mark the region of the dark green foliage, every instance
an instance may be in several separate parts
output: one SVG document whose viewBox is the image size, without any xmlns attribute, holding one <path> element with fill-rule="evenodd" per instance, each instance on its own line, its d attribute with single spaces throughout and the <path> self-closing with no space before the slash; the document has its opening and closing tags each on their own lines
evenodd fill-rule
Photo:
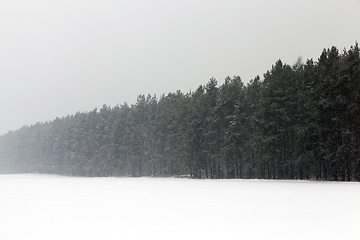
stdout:
<svg viewBox="0 0 360 240">
<path fill-rule="evenodd" d="M 292 67 L 277 60 L 261 81 L 259 76 L 245 85 L 239 76 L 225 78 L 225 83 L 218 87 L 216 79 L 212 79 L 205 85 L 199 86 L 196 91 L 184 94 L 179 91 L 159 97 L 139 95 L 135 104 L 130 106 L 125 104 L 111 108 L 104 105 L 101 109 L 62 118 L 58 118 L 53 121 L 24 127 L 16 131 L 8 133 L 0 137 L 0 173 L 26 173 L 31 172 L 86 176 L 191 176 L 197 178 L 261 178 L 284 179 L 310 179 L 360 181 L 360 52 L 357 44 L 339 54 L 338 48 L 324 49 L 318 61 L 308 60 L 304 64 L 300 60 Z"/>
</svg>

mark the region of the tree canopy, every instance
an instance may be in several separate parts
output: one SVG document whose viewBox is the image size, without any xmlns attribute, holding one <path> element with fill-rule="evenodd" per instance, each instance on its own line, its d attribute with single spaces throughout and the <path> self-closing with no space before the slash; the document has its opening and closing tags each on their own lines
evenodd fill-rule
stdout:
<svg viewBox="0 0 360 240">
<path fill-rule="evenodd" d="M 45 173 L 84 176 L 189 176 L 197 178 L 254 178 L 277 179 L 310 179 L 360 181 L 360 51 L 357 43 L 348 50 L 341 52 L 335 47 L 324 49 L 317 61 L 308 60 L 303 64 L 300 60 L 292 66 L 285 64 L 279 59 L 264 75 L 262 81 L 258 75 L 245 85 L 239 76 L 227 77 L 222 85 L 218 86 L 216 79 L 210 79 L 208 83 L 199 86 L 195 91 L 184 94 L 180 90 L 158 98 L 150 95 L 139 95 L 135 104 L 130 106 L 126 103 L 112 108 L 105 105 L 100 109 L 56 119 L 52 121 L 23 127 L 19 130 L 10 132 L 0 137 L 0 173 Z"/>
</svg>

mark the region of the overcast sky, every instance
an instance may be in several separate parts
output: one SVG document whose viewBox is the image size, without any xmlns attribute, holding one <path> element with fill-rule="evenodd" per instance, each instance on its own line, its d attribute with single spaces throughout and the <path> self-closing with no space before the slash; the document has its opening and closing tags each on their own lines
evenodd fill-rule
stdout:
<svg viewBox="0 0 360 240">
<path fill-rule="evenodd" d="M 351 47 L 360 37 L 360 0 L 354 0 L 184 0 L 31 0 L 0 0 L 0 134 L 39 122 L 49 121 L 61 117 L 99 108 L 104 104 L 112 107 L 125 102 L 133 104 L 139 94 L 154 94 L 158 96 L 179 90 L 185 93 L 195 90 L 201 84 L 206 84 L 212 76 L 221 84 L 226 76 L 239 75 L 245 83 L 257 75 L 262 76 L 279 59 L 291 65 L 301 56 L 305 60 L 309 58 L 317 60 L 323 49 L 337 46 L 340 50 Z"/>
</svg>

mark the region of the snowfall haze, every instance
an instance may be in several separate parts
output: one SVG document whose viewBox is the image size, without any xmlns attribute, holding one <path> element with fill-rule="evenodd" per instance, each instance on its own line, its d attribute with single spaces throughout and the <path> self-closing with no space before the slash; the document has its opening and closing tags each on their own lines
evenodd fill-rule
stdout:
<svg viewBox="0 0 360 240">
<path fill-rule="evenodd" d="M 94 109 L 106 104 L 111 107 L 125 102 L 133 104 L 139 94 L 154 94 L 158 96 L 179 90 L 185 93 L 205 83 L 212 77 L 217 78 L 220 85 L 226 76 L 239 75 L 245 83 L 256 76 L 264 73 L 279 59 L 288 64 L 293 64 L 300 55 L 304 59 L 317 59 L 323 48 L 335 46 L 341 50 L 349 47 L 359 40 L 360 28 L 360 0 L 334 1 L 301 1 L 287 0 L 265 1 L 197 0 L 187 1 L 162 0 L 152 1 L 138 0 L 126 1 L 92 1 L 74 0 L 53 1 L 37 0 L 33 1 L 15 0 L 13 1 L 0 1 L 0 109 L 1 113 L 0 134 L 28 125 Z"/>
<path fill-rule="evenodd" d="M 1 216 L 0 221 L 2 239 L 45 239 L 88 239 L 176 239 L 250 239 L 305 240 L 319 239 L 336 240 L 340 239 L 355 240 L 360 236 L 360 184 L 352 182 L 322 182 L 255 180 L 206 180 L 163 178 L 88 178 L 25 174 L 26 175 L 0 175 L 0 190 L 2 194 L 0 201 Z"/>
</svg>

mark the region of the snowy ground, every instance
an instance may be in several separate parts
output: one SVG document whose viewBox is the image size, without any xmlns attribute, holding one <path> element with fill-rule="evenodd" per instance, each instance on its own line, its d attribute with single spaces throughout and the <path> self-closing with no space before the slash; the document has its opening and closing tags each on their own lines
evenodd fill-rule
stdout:
<svg viewBox="0 0 360 240">
<path fill-rule="evenodd" d="M 0 175 L 0 239 L 34 239 L 38 240 L 59 239 L 89 240 L 94 239 L 187 239 L 205 240 L 214 239 L 266 239 L 287 240 L 300 239 L 305 240 L 338 239 L 355 240 L 360 239 L 360 183 L 309 182 L 301 181 L 235 180 L 200 180 L 168 178 L 164 179 L 148 178 L 80 178 L 44 175 Z"/>
</svg>

